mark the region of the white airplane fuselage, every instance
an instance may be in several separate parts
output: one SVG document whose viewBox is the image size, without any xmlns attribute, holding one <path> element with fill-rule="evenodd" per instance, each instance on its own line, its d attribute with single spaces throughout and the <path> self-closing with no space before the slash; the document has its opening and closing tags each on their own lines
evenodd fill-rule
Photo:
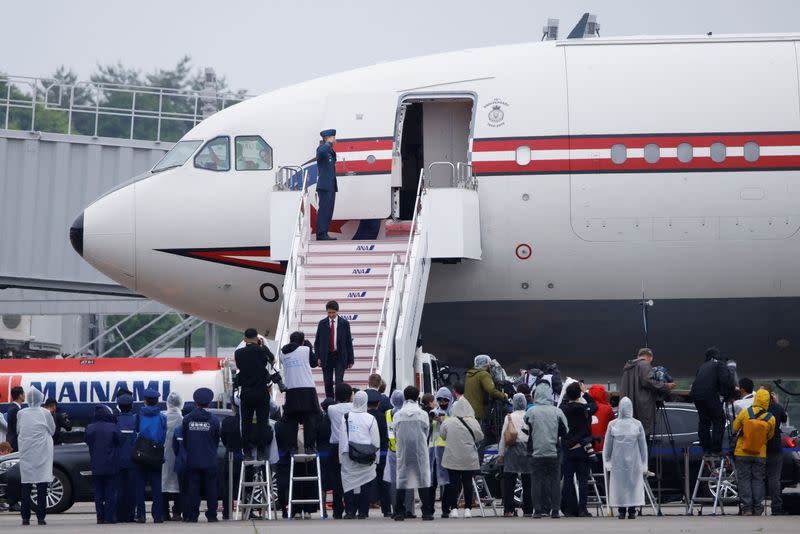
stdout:
<svg viewBox="0 0 800 534">
<path fill-rule="evenodd" d="M 484 352 L 524 363 L 531 358 L 565 360 L 590 373 L 612 366 L 613 370 L 642 343 L 640 301 L 643 287 L 656 304 L 651 313 L 651 342 L 659 354 L 699 363 L 706 345 L 719 344 L 740 360 L 751 358 L 769 372 L 782 368 L 800 372 L 795 345 L 800 346 L 797 299 L 800 294 L 800 89 L 798 85 L 798 35 L 550 41 L 463 51 L 376 65 L 276 90 L 221 111 L 196 126 L 183 139 L 200 141 L 181 166 L 148 175 L 99 199 L 83 212 L 83 257 L 123 286 L 187 313 L 234 328 L 255 326 L 268 337 L 275 334 L 283 276 L 280 264 L 269 260 L 270 200 L 277 167 L 307 163 L 313 158 L 320 129 L 338 128 L 340 199 L 365 191 L 362 203 L 389 204 L 389 190 L 363 188 L 366 181 L 388 179 L 397 145 L 397 108 L 406 99 L 455 95 L 472 99 L 466 156 L 479 182 L 482 260 L 432 266 L 422 327 L 426 351 L 459 357 Z M 272 169 L 236 169 L 235 137 L 260 136 L 272 149 Z M 219 137 L 230 139 L 230 171 L 195 167 L 195 157 L 209 140 Z M 360 186 L 347 189 L 348 179 Z"/>
</svg>

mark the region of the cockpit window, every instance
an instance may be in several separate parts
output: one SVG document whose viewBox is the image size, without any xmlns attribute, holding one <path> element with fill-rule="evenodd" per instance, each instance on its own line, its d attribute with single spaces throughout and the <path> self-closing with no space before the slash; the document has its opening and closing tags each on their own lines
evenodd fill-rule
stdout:
<svg viewBox="0 0 800 534">
<path fill-rule="evenodd" d="M 269 170 L 273 168 L 272 157 L 272 149 L 260 136 L 255 135 L 251 136 L 239 136 L 235 138 L 235 145 L 236 171 L 251 170 Z"/>
<path fill-rule="evenodd" d="M 194 166 L 197 168 L 218 171 L 226 171 L 230 170 L 230 161 L 229 138 L 225 136 L 217 137 L 209 141 L 198 153 L 194 159 Z"/>
<path fill-rule="evenodd" d="M 153 168 L 151 172 L 159 172 L 170 168 L 179 167 L 183 165 L 201 144 L 200 140 L 186 140 L 179 142 L 168 152 L 164 156 Z"/>
</svg>

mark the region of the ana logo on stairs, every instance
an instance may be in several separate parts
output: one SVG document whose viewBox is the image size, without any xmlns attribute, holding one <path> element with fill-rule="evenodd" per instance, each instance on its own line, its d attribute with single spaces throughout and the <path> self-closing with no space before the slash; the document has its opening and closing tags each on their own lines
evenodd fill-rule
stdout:
<svg viewBox="0 0 800 534">
<path fill-rule="evenodd" d="M 359 315 L 357 314 L 340 314 L 340 316 L 349 321 L 355 321 L 357 320 Z"/>
<path fill-rule="evenodd" d="M 367 291 L 364 291 L 360 292 L 349 292 L 347 296 L 347 298 L 362 298 L 366 297 L 367 293 Z"/>
<path fill-rule="evenodd" d="M 355 268 L 352 270 L 352 274 L 357 275 L 365 274 L 369 274 L 372 270 L 371 268 Z"/>
<path fill-rule="evenodd" d="M 372 245 L 357 245 L 356 248 L 357 251 L 371 251 L 375 249 L 375 245 L 374 244 Z"/>
</svg>

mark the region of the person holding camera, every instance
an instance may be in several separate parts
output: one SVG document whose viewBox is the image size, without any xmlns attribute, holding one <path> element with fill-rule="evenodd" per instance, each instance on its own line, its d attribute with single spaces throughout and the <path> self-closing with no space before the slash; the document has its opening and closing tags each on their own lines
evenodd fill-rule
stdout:
<svg viewBox="0 0 800 534">
<path fill-rule="evenodd" d="M 297 437 L 298 423 L 303 423 L 305 453 L 316 454 L 317 425 L 320 409 L 316 389 L 311 369 L 318 365 L 310 343 L 306 340 L 303 332 L 295 331 L 290 336 L 290 343 L 281 348 L 280 357 L 284 383 L 286 388 L 284 408 L 285 421 L 289 429 L 289 435 Z"/>
<path fill-rule="evenodd" d="M 620 395 L 628 398 L 633 402 L 634 417 L 641 422 L 648 437 L 652 435 L 654 428 L 657 404 L 661 397 L 670 392 L 676 385 L 672 382 L 662 382 L 656 379 L 652 365 L 654 357 L 652 350 L 648 348 L 641 348 L 638 352 L 637 358 L 629 361 L 624 366 L 620 384 Z"/>
<path fill-rule="evenodd" d="M 722 451 L 722 445 L 725 422 L 725 416 L 721 398 L 728 399 L 732 397 L 735 387 L 731 373 L 725 363 L 719 360 L 720 352 L 717 348 L 711 347 L 705 353 L 705 361 L 698 370 L 690 391 L 690 399 L 694 402 L 698 415 L 698 437 L 704 454 L 720 455 Z"/>
<path fill-rule="evenodd" d="M 264 346 L 255 328 L 247 328 L 244 333 L 245 346 L 236 350 L 234 354 L 235 361 L 238 372 L 236 376 L 237 385 L 240 389 L 240 397 L 242 432 L 246 455 L 251 454 L 252 448 L 256 448 L 258 457 L 263 458 L 269 441 L 269 392 L 268 387 L 271 379 L 268 368 L 274 364 L 274 356 L 268 348 Z M 253 425 L 254 414 L 257 420 Z"/>
<path fill-rule="evenodd" d="M 587 507 L 588 493 L 588 481 L 590 474 L 591 462 L 596 460 L 596 454 L 593 448 L 591 426 L 592 415 L 597 411 L 597 406 L 593 398 L 586 391 L 584 382 L 572 382 L 566 387 L 565 398 L 560 407 L 566 417 L 568 430 L 562 441 L 564 456 L 564 481 L 562 493 L 562 509 L 566 516 L 579 517 L 590 517 Z M 573 476 L 577 480 L 579 495 L 576 497 Z"/>
</svg>

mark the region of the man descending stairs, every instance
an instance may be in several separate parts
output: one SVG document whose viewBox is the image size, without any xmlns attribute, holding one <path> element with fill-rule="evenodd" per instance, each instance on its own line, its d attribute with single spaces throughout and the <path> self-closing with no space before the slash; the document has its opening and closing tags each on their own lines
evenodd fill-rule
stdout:
<svg viewBox="0 0 800 534">
<path fill-rule="evenodd" d="M 304 267 L 304 289 L 299 296 L 300 300 L 298 304 L 300 310 L 299 327 L 310 341 L 314 342 L 318 324 L 324 316 L 326 305 L 331 300 L 338 302 L 340 316 L 348 321 L 352 337 L 354 362 L 352 368 L 345 371 L 343 380 L 356 388 L 365 389 L 370 372 L 376 345 L 383 327 L 381 323 L 383 306 L 392 264 L 397 265 L 403 260 L 408 242 L 406 237 L 373 241 L 312 241 L 308 243 L 308 250 Z M 314 371 L 319 396 L 324 399 L 325 393 L 322 370 L 317 367 Z M 326 335 L 325 341 L 331 343 Z"/>
</svg>

